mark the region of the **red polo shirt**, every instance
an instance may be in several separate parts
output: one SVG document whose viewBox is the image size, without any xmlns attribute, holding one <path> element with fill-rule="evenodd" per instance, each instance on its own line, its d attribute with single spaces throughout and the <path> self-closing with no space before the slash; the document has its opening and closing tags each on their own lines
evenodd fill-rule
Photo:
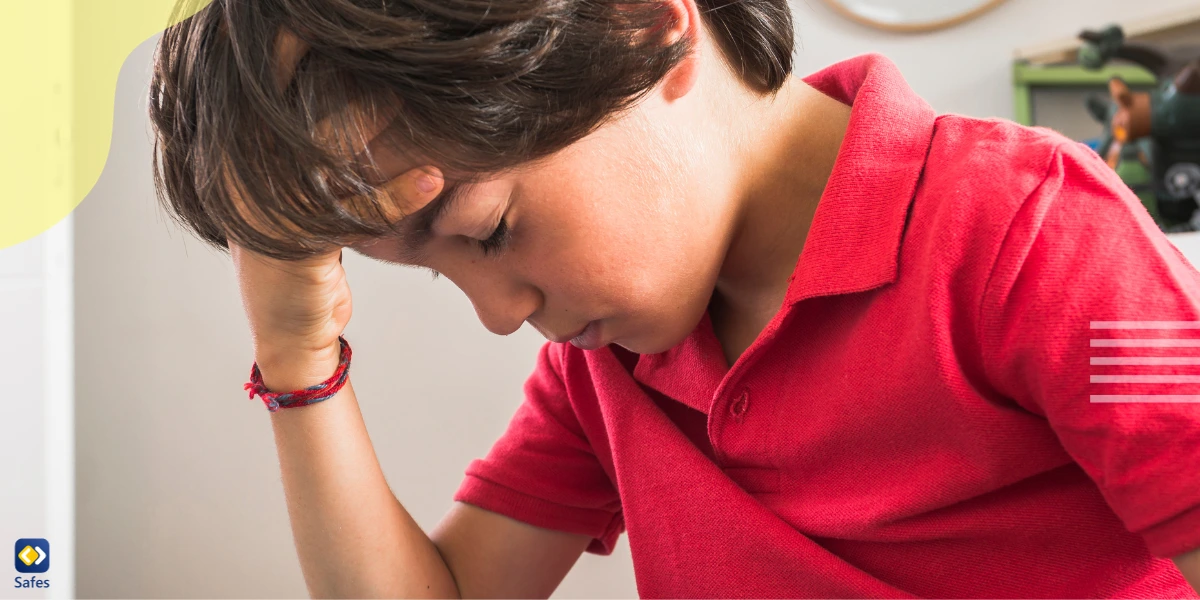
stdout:
<svg viewBox="0 0 1200 600">
<path fill-rule="evenodd" d="M 1056 134 L 999 120 L 935 114 L 886 58 L 868 54 L 807 77 L 808 84 L 853 107 L 849 128 L 779 313 L 730 369 L 707 317 L 676 347 L 657 355 L 635 355 L 613 345 L 593 352 L 547 343 L 525 388 L 527 398 L 487 457 L 471 463 L 455 498 L 534 525 L 594 536 L 589 551 L 606 555 L 621 532 L 627 531 L 640 595 L 651 597 L 912 597 L 1197 597 L 1168 558 L 1200 546 L 1200 402 L 1200 383 L 1163 383 L 1200 369 L 1176 358 L 1200 356 L 1200 349 L 1141 342 L 1143 338 L 1200 339 L 1200 331 L 1166 322 L 1200 322 L 1200 277 L 1154 224 L 1137 199 L 1091 150 Z"/>
</svg>

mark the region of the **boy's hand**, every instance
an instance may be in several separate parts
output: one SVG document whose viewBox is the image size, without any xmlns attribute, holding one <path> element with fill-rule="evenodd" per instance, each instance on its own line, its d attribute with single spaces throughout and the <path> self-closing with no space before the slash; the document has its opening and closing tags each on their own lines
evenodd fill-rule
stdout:
<svg viewBox="0 0 1200 600">
<path fill-rule="evenodd" d="M 341 261 L 342 248 L 331 248 L 329 252 L 302 260 L 290 261 L 279 260 L 247 250 L 230 241 L 229 246 L 253 340 L 255 356 L 266 386 L 271 390 L 298 389 L 324 381 L 336 368 L 339 357 L 338 339 L 348 324 L 352 311 L 351 293 Z M 431 167 L 418 167 L 395 177 L 386 187 L 395 205 L 384 208 L 388 216 L 398 218 L 425 205 L 442 190 L 441 172 Z"/>
<path fill-rule="evenodd" d="M 351 294 L 341 262 L 341 248 L 332 248 L 328 253 L 298 261 L 282 261 L 245 250 L 231 241 L 228 246 L 236 269 L 244 307 L 252 332 L 255 354 L 265 385 L 271 390 L 296 389 L 324 381 L 336 368 L 339 355 L 338 337 L 344 331 L 352 312 Z M 378 122 L 362 123 L 373 163 L 365 166 L 384 182 L 395 204 L 383 207 L 387 218 L 396 219 L 416 211 L 440 193 L 444 182 L 439 169 L 403 164 L 386 143 L 375 138 L 396 115 L 385 110 Z M 284 28 L 275 41 L 278 60 L 277 85 L 285 88 L 297 64 L 309 48 L 306 43 Z M 316 126 L 318 139 L 332 134 L 333 121 L 327 117 Z M 346 198 L 347 207 L 354 211 L 360 198 Z M 340 154 L 345 149 L 338 145 L 333 151 Z M 352 118 L 360 119 L 362 115 L 351 113 Z M 246 216 L 253 222 L 253 213 Z"/>
<path fill-rule="evenodd" d="M 246 250 L 231 242 L 229 246 L 253 340 L 255 356 L 267 388 L 278 391 L 298 389 L 326 380 L 335 369 L 339 358 L 338 338 L 348 323 L 352 310 L 351 294 L 341 262 L 341 249 L 299 261 L 282 261 Z"/>
</svg>

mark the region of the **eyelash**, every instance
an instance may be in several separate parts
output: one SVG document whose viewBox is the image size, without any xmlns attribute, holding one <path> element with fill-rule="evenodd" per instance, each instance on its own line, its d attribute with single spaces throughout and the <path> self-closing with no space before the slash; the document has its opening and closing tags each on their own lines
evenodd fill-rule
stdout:
<svg viewBox="0 0 1200 600">
<path fill-rule="evenodd" d="M 485 240 L 476 240 L 476 243 L 485 255 L 497 254 L 503 250 L 510 240 L 510 231 L 506 219 L 502 218 L 493 233 Z"/>
</svg>

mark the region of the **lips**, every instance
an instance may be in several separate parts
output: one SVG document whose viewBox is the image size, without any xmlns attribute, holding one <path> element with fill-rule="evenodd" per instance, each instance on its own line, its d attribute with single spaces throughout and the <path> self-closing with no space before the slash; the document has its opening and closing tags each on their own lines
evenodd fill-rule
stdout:
<svg viewBox="0 0 1200 600">
<path fill-rule="evenodd" d="M 570 339 L 570 343 L 578 348 L 585 350 L 594 350 L 599 348 L 603 345 L 599 324 L 595 321 L 591 321 L 584 329 Z"/>
<path fill-rule="evenodd" d="M 555 343 L 572 343 L 575 347 L 587 350 L 593 350 L 600 347 L 600 329 L 598 324 L 593 320 L 581 329 L 569 335 L 561 336 L 545 336 Z"/>
<path fill-rule="evenodd" d="M 567 343 L 582 334 L 590 324 L 589 325 L 585 325 L 585 327 L 571 334 L 563 336 L 544 335 L 551 341 L 555 343 Z"/>
</svg>

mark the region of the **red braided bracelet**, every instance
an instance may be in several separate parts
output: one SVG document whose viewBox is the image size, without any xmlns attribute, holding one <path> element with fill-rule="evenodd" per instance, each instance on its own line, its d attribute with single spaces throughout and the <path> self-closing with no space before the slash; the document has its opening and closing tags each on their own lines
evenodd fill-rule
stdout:
<svg viewBox="0 0 1200 600">
<path fill-rule="evenodd" d="M 256 361 L 252 366 L 249 383 L 244 384 L 244 389 L 249 390 L 249 398 L 253 399 L 256 394 L 260 396 L 270 412 L 275 412 L 281 408 L 291 408 L 305 406 L 328 399 L 337 393 L 347 381 L 351 356 L 351 349 L 344 337 L 339 336 L 340 351 L 339 362 L 334 374 L 324 382 L 300 390 L 280 393 L 271 392 L 264 386 L 261 374 Z"/>
</svg>

